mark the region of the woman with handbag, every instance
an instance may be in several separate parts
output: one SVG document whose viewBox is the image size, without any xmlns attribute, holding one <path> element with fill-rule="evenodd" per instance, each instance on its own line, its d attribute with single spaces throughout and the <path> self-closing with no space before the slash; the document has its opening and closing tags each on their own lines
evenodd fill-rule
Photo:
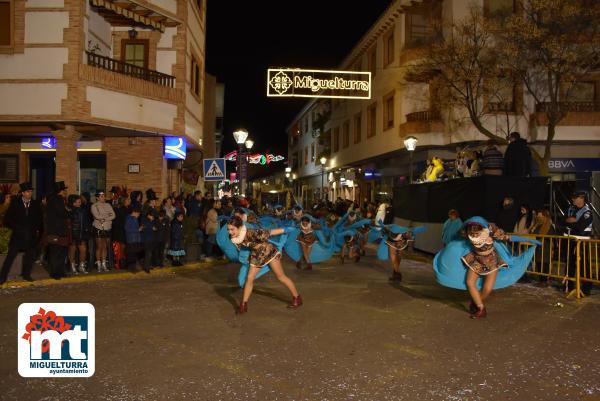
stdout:
<svg viewBox="0 0 600 401">
<path fill-rule="evenodd" d="M 111 235 L 112 221 L 115 219 L 116 215 L 111 205 L 106 202 L 106 197 L 104 191 L 99 191 L 96 195 L 97 200 L 91 207 L 91 212 L 94 218 L 93 227 L 93 232 L 95 240 L 96 250 L 96 265 L 98 272 L 107 271 L 108 243 Z"/>
</svg>

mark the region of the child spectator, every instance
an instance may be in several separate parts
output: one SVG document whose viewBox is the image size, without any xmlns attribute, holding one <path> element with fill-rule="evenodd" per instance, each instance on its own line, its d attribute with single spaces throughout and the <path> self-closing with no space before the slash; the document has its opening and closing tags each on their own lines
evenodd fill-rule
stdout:
<svg viewBox="0 0 600 401">
<path fill-rule="evenodd" d="M 139 218 L 141 211 L 139 207 L 135 207 L 127 217 L 125 225 L 126 239 L 127 246 L 126 251 L 126 259 L 128 267 L 133 265 L 132 270 L 137 271 L 139 270 L 137 264 L 139 260 L 139 255 L 141 247 L 141 233 L 140 235 L 141 228 L 139 224 Z"/>
<path fill-rule="evenodd" d="M 184 241 L 184 214 L 181 212 L 177 212 L 175 215 L 175 219 L 171 222 L 171 227 L 170 246 L 168 251 L 168 255 L 172 256 L 173 260 L 173 266 L 182 266 L 180 259 L 181 256 L 185 256 Z"/>
<path fill-rule="evenodd" d="M 144 266 L 143 268 L 146 273 L 149 273 L 152 263 L 152 257 L 156 243 L 157 232 L 158 230 L 156 222 L 154 215 L 154 211 L 152 208 L 148 208 L 141 220 L 141 238 L 143 246 L 144 252 Z"/>
<path fill-rule="evenodd" d="M 154 258 L 154 265 L 160 267 L 164 267 L 163 260 L 164 262 L 164 257 L 165 249 L 168 239 L 170 227 L 170 220 L 167 215 L 165 210 L 160 210 L 159 214 L 159 218 L 157 222 L 157 241 L 155 249 Z"/>
</svg>

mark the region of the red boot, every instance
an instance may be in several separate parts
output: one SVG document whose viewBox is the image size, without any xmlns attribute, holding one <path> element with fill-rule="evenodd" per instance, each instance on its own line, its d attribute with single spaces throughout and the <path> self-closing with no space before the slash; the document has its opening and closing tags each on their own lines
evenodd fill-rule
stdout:
<svg viewBox="0 0 600 401">
<path fill-rule="evenodd" d="M 302 299 L 300 295 L 296 296 L 298 297 L 293 297 L 292 303 L 287 306 L 287 308 L 294 309 L 298 308 L 299 307 L 303 304 Z"/>
<path fill-rule="evenodd" d="M 301 262 L 303 261 L 299 260 L 300 261 L 296 262 L 296 267 L 297 269 L 301 269 Z"/>
<path fill-rule="evenodd" d="M 477 308 L 477 311 L 469 316 L 473 319 L 479 319 L 484 318 L 487 316 L 487 312 L 485 308 L 486 307 L 480 308 L 482 309 Z"/>
<path fill-rule="evenodd" d="M 475 314 L 478 310 L 478 308 L 476 304 L 471 300 L 468 308 L 471 315 Z"/>
<path fill-rule="evenodd" d="M 392 272 L 392 276 L 390 278 L 389 276 L 389 281 L 394 282 L 401 282 L 402 280 L 402 274 L 393 270 Z"/>
<path fill-rule="evenodd" d="M 306 268 L 304 269 L 307 270 L 312 270 L 312 268 L 313 268 L 311 263 L 308 263 Z"/>
<path fill-rule="evenodd" d="M 249 312 L 248 311 L 248 304 L 249 303 L 241 301 L 243 302 L 240 302 L 239 308 L 237 312 L 237 314 L 241 314 Z"/>
</svg>

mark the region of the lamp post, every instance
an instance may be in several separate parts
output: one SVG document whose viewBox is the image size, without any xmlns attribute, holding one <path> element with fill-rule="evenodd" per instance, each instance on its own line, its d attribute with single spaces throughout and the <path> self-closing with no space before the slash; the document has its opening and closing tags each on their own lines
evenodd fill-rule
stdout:
<svg viewBox="0 0 600 401">
<path fill-rule="evenodd" d="M 246 175 L 249 167 L 249 159 L 250 151 L 254 145 L 254 141 L 250 139 L 248 139 L 244 142 L 247 151 L 244 156 L 245 169 Z M 244 192 L 244 196 L 248 196 L 248 189 L 250 192 L 251 195 L 252 193 L 252 188 L 251 186 L 246 184 L 246 192 Z"/>
<path fill-rule="evenodd" d="M 321 182 L 321 198 L 322 200 L 325 199 L 324 194 L 324 173 L 325 165 L 327 162 L 327 158 L 324 156 L 323 155 L 320 159 L 321 167 L 322 167 Z"/>
<path fill-rule="evenodd" d="M 244 189 L 243 185 L 242 168 L 242 146 L 245 142 L 248 136 L 248 131 L 242 128 L 240 128 L 233 132 L 234 138 L 238 146 L 237 159 L 237 173 L 238 177 L 239 187 L 240 194 L 242 194 Z"/>
<path fill-rule="evenodd" d="M 413 157 L 414 149 L 415 151 L 417 145 L 418 139 L 413 136 L 408 136 L 404 141 L 405 148 L 406 148 L 409 153 L 409 183 L 412 184 L 413 182 Z"/>
</svg>

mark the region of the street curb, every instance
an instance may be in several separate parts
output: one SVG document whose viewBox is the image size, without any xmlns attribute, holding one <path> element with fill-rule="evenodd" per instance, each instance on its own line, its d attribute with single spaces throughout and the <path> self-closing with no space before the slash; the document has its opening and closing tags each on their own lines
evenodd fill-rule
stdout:
<svg viewBox="0 0 600 401">
<path fill-rule="evenodd" d="M 0 286 L 0 289 L 9 289 L 33 287 L 38 287 L 79 283 L 102 281 L 108 281 L 134 279 L 146 278 L 150 278 L 183 272 L 197 270 L 230 263 L 228 260 L 217 260 L 210 262 L 202 262 L 192 263 L 181 266 L 176 266 L 153 269 L 148 274 L 142 270 L 134 273 L 126 270 L 122 272 L 100 273 L 95 273 L 91 275 L 81 275 L 65 277 L 60 280 L 56 280 L 51 278 L 36 280 L 32 282 L 24 281 L 10 281 Z"/>
</svg>

